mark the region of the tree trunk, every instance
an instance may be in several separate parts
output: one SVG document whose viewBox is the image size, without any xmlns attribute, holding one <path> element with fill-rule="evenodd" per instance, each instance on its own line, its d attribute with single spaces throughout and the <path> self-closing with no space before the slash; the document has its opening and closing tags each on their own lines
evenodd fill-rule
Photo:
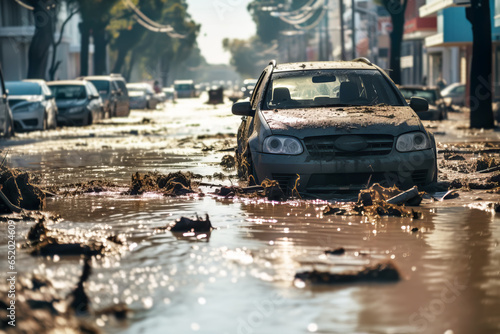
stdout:
<svg viewBox="0 0 500 334">
<path fill-rule="evenodd" d="M 472 25 L 473 39 L 472 59 L 471 63 L 470 82 L 469 100 L 470 110 L 470 128 L 484 128 L 489 129 L 494 127 L 494 119 L 492 109 L 492 87 L 491 83 L 492 69 L 492 42 L 489 0 L 472 0 L 470 7 L 466 8 L 466 16 Z"/>
<path fill-rule="evenodd" d="M 82 21 L 79 25 L 81 36 L 81 43 L 80 66 L 80 75 L 85 76 L 89 75 L 89 54 L 90 32 L 90 28 L 88 24 Z"/>
<path fill-rule="evenodd" d="M 392 31 L 390 35 L 390 42 L 391 46 L 390 53 L 390 66 L 391 70 L 390 75 L 391 79 L 397 84 L 401 84 L 401 46 L 403 38 L 404 31 L 405 15 L 407 0 L 404 0 L 402 4 L 399 0 L 389 0 L 386 4 L 386 8 L 389 12 L 391 16 L 392 24 Z"/>
<path fill-rule="evenodd" d="M 37 1 L 32 4 L 34 8 L 33 12 L 35 24 L 35 32 L 30 44 L 28 56 L 28 72 L 27 77 L 30 79 L 45 79 L 47 69 L 49 50 L 53 43 L 54 35 L 54 24 L 55 8 L 52 6 L 47 6 L 49 1 L 46 0 L 42 1 Z"/>
<path fill-rule="evenodd" d="M 125 59 L 129 50 L 119 49 L 118 48 L 118 53 L 117 57 L 112 73 L 121 73 L 125 63 Z"/>
<path fill-rule="evenodd" d="M 93 29 L 94 51 L 94 75 L 103 75 L 107 74 L 106 57 L 107 59 L 107 41 L 106 37 L 105 26 L 100 27 L 96 27 Z"/>
</svg>

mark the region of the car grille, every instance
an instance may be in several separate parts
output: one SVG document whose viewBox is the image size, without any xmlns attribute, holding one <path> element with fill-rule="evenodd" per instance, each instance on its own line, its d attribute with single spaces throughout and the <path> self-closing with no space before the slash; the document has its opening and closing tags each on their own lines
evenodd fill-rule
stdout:
<svg viewBox="0 0 500 334">
<path fill-rule="evenodd" d="M 24 122 L 27 126 L 38 126 L 38 119 L 27 119 L 22 121 Z"/>
<path fill-rule="evenodd" d="M 366 142 L 366 147 L 360 150 L 354 151 L 349 151 L 338 149 L 335 144 L 336 140 L 341 137 L 346 137 L 350 135 L 338 136 L 331 136 L 309 137 L 304 138 L 304 142 L 307 150 L 313 158 L 344 157 L 369 156 L 375 156 L 387 155 L 391 153 L 393 147 L 394 137 L 389 135 L 360 135 L 357 137 L 362 137 Z"/>
<path fill-rule="evenodd" d="M 417 185 L 425 185 L 428 172 L 428 170 L 417 170 L 412 173 L 412 179 L 414 184 Z"/>
<path fill-rule="evenodd" d="M 285 193 L 290 189 L 292 189 L 295 183 L 296 177 L 297 179 L 297 174 L 274 173 L 273 173 L 272 175 L 272 179 L 277 181 L 278 182 L 280 187 Z"/>
<path fill-rule="evenodd" d="M 380 172 L 376 173 L 344 173 L 322 174 L 312 174 L 307 185 L 307 189 L 314 191 L 328 190 L 332 187 L 345 187 L 349 186 L 363 188 L 374 183 L 383 183 L 387 178 L 387 173 Z"/>
</svg>

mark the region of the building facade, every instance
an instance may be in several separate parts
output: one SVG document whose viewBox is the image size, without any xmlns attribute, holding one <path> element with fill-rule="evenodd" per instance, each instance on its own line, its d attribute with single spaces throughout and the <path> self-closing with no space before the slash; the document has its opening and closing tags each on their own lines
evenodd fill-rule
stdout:
<svg viewBox="0 0 500 334">
<path fill-rule="evenodd" d="M 35 31 L 35 27 L 33 15 L 31 11 L 14 1 L 0 1 L 0 62 L 3 68 L 4 74 L 6 80 L 20 80 L 26 78 L 28 71 L 28 52 L 32 37 Z M 74 15 L 66 25 L 61 43 L 58 47 L 56 60 L 61 61 L 55 76 L 56 79 L 72 79 L 79 75 L 80 53 L 80 35 L 78 27 L 80 20 L 79 15 Z M 65 21 L 69 14 L 69 9 L 62 3 L 57 15 L 57 21 L 54 38 L 59 39 L 61 24 Z M 49 79 L 48 71 L 52 57 L 52 51 L 50 52 L 46 78 Z M 89 52 L 93 53 L 93 48 L 91 44 Z M 92 59 L 91 54 L 88 58 Z"/>
</svg>

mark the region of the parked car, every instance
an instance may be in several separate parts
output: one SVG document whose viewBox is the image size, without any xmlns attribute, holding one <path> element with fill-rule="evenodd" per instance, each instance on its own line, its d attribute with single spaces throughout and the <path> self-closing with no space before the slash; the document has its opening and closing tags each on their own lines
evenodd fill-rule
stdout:
<svg viewBox="0 0 500 334">
<path fill-rule="evenodd" d="M 448 108 L 441 95 L 438 87 L 431 87 L 415 85 L 406 85 L 404 86 L 399 86 L 400 91 L 407 101 L 410 101 L 411 97 L 420 97 L 426 99 L 429 104 L 429 110 L 420 112 L 416 114 L 423 120 L 441 120 L 448 119 L 448 114 L 447 112 Z"/>
<path fill-rule="evenodd" d="M 415 112 L 426 111 L 429 105 L 425 99 L 414 97 L 407 103 L 397 88 L 384 71 L 363 57 L 349 62 L 307 62 L 278 64 L 272 62 L 265 68 L 258 81 L 250 101 L 236 102 L 232 108 L 232 113 L 244 117 L 238 130 L 237 163 L 239 176 L 253 176 L 258 184 L 266 179 L 276 180 L 284 190 L 293 188 L 299 176 L 297 189 L 302 192 L 329 192 L 341 189 L 360 189 L 376 182 L 384 184 L 396 184 L 404 188 L 414 185 L 425 185 L 437 180 L 436 147 L 433 135 L 426 130 Z"/>
<path fill-rule="evenodd" d="M 159 102 L 158 98 L 150 85 L 146 83 L 128 83 L 127 88 L 129 93 L 130 101 L 130 105 L 131 109 L 155 109 Z"/>
<path fill-rule="evenodd" d="M 0 134 L 4 137 L 9 137 L 14 135 L 14 128 L 13 117 L 10 108 L 8 104 L 8 93 L 6 89 L 1 66 L 0 67 Z"/>
<path fill-rule="evenodd" d="M 55 98 L 58 109 L 58 115 L 57 120 L 58 124 L 79 125 L 89 125 L 104 118 L 104 108 L 103 103 L 94 85 L 90 82 L 83 80 L 68 80 L 66 81 L 57 81 L 49 82 L 48 85 Z"/>
<path fill-rule="evenodd" d="M 454 106 L 465 106 L 465 91 L 466 87 L 465 84 L 459 83 L 454 83 L 442 89 L 441 94 L 449 110 L 454 110 Z"/>
<path fill-rule="evenodd" d="M 108 76 L 92 76 L 82 77 L 78 79 L 89 81 L 95 86 L 103 102 L 105 113 L 111 117 L 127 117 L 130 113 L 129 98 L 125 80 L 120 74 L 112 74 Z"/>
<path fill-rule="evenodd" d="M 165 95 L 166 101 L 168 101 L 175 102 L 177 98 L 177 93 L 173 87 L 165 87 L 167 88 L 163 88 L 162 90 Z"/>
<path fill-rule="evenodd" d="M 6 82 L 6 87 L 9 92 L 8 103 L 12 112 L 14 123 L 14 127 L 15 131 L 43 130 L 56 128 L 57 124 L 57 114 L 58 112 L 54 97 L 44 80 L 25 80 L 23 81 L 14 81 Z"/>
<path fill-rule="evenodd" d="M 196 97 L 196 89 L 193 80 L 175 80 L 174 83 L 174 88 L 177 93 L 178 98 L 191 98 Z"/>
</svg>

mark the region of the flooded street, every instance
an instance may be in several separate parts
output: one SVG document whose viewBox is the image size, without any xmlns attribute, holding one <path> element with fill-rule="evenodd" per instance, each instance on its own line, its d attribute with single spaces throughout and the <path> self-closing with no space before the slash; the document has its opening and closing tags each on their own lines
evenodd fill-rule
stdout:
<svg viewBox="0 0 500 334">
<path fill-rule="evenodd" d="M 293 200 L 273 202 L 255 198 L 227 198 L 211 194 L 216 189 L 208 185 L 239 185 L 235 169 L 223 169 L 220 164 L 222 157 L 234 152 L 240 118 L 230 113 L 230 104 L 212 106 L 204 104 L 206 96 L 196 99 L 183 99 L 154 111 L 133 111 L 129 118 L 115 118 L 84 128 L 65 127 L 50 131 L 26 133 L 0 143 L 8 151 L 6 165 L 31 171 L 39 178 L 39 184 L 49 189 L 92 180 L 106 180 L 116 185 L 112 191 L 62 195 L 47 199 L 47 211 L 61 216 L 60 223 L 47 226 L 84 236 L 92 232 L 124 236 L 127 248 L 119 254 L 92 258 L 92 273 L 85 286 L 93 311 L 124 302 L 132 311 L 125 321 L 106 315 L 89 316 L 85 319 L 108 333 L 373 333 L 500 333 L 500 214 L 487 207 L 487 203 L 498 202 L 499 195 L 482 190 L 461 191 L 458 198 L 442 201 L 425 198 L 420 206 L 413 209 L 422 213 L 422 219 L 407 218 L 323 215 L 327 202 L 320 200 Z M 18 247 L 16 262 L 19 277 L 33 273 L 49 277 L 60 294 L 68 294 L 79 280 L 83 261 L 77 256 L 36 257 Z M 154 171 L 166 174 L 181 171 L 201 175 L 200 195 L 169 197 L 150 192 L 137 196 L 121 195 L 128 188 L 133 174 Z M 398 282 L 351 283 L 332 285 L 312 285 L 294 279 L 296 273 L 312 270 L 340 273 L 355 270 L 389 260 L 395 264 L 401 276 Z M 476 144 L 493 142 L 498 134 L 485 132 L 472 136 L 457 128 L 458 115 L 450 115 L 449 121 L 424 124 L 435 132 L 439 150 L 451 149 L 456 142 Z M 176 233 L 159 229 L 179 218 L 208 215 L 215 229 L 205 234 Z M 21 246 L 34 220 L 17 222 L 16 239 Z M 7 254 L 7 224 L 2 222 L 1 254 Z M 346 251 L 341 255 L 325 254 L 325 250 L 341 248 Z M 7 261 L 0 261 L 2 276 L 8 272 Z M 340 197 L 344 201 L 357 200 L 357 194 Z M 440 179 L 453 180 L 453 176 L 441 174 Z M 452 124 L 459 130 L 449 130 Z"/>
</svg>

